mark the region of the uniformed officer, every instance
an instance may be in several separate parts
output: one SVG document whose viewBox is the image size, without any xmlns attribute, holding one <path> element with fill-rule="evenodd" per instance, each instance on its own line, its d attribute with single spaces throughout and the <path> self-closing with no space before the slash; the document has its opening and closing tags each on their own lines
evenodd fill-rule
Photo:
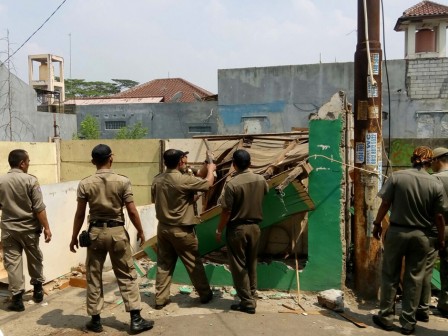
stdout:
<svg viewBox="0 0 448 336">
<path fill-rule="evenodd" d="M 437 259 L 437 253 L 438 249 L 437 244 L 437 238 L 438 234 L 437 229 L 433 224 L 432 230 L 429 232 L 430 246 L 430 251 L 427 256 L 427 261 L 425 269 L 425 276 L 423 281 L 421 297 L 416 314 L 416 321 L 429 322 L 432 285 L 431 284 L 434 265 Z M 433 150 L 433 157 L 431 167 L 437 178 L 443 183 L 445 192 L 448 193 L 448 149 L 440 147 Z M 440 270 L 441 290 L 437 307 L 443 316 L 448 317 L 448 273 L 447 256 L 445 251 L 440 251 Z M 447 224 L 448 215 L 445 212 L 445 224 Z M 445 227 L 445 234 L 448 233 L 447 227 Z M 445 243 L 445 250 L 446 248 L 446 241 Z"/>
<path fill-rule="evenodd" d="M 378 194 L 382 199 L 375 221 L 373 235 L 376 239 L 380 239 L 382 230 L 381 222 L 391 206 L 390 225 L 385 239 L 382 272 L 380 306 L 379 314 L 373 316 L 373 322 L 385 330 L 392 330 L 393 328 L 395 298 L 400 278 L 402 260 L 405 256 L 405 268 L 403 276 L 403 286 L 402 309 L 400 317 L 401 333 L 407 335 L 414 333 L 416 322 L 416 312 L 419 301 L 428 253 L 430 249 L 428 234 L 434 222 L 437 226 L 439 247 L 444 248 L 444 223 L 443 214 L 445 203 L 443 187 L 439 180 L 426 172 L 430 168 L 433 155 L 431 148 L 422 146 L 415 149 L 411 158 L 413 168 L 394 172 L 388 179 Z"/>
<path fill-rule="evenodd" d="M 440 273 L 441 289 L 437 306 L 437 308 L 444 317 L 448 319 L 448 244 L 447 246 L 448 226 L 445 226 L 445 249 L 439 250 L 440 256 Z M 432 170 L 436 173 L 435 176 L 440 179 L 443 184 L 446 195 L 448 195 L 448 148 L 439 147 L 439 148 L 434 149 L 434 155 L 432 163 Z M 448 212 L 445 212 L 445 225 L 448 225 Z"/>
<path fill-rule="evenodd" d="M 257 266 L 257 258 L 260 233 L 259 224 L 263 219 L 262 206 L 263 199 L 268 190 L 268 184 L 263 177 L 248 170 L 251 163 L 251 157 L 247 151 L 240 149 L 233 152 L 233 166 L 236 172 L 227 183 L 219 200 L 222 208 L 222 212 L 216 233 L 216 240 L 220 243 L 222 232 L 226 226 L 226 241 L 230 268 L 234 284 L 240 303 L 231 305 L 232 310 L 255 314 L 256 310 Z"/>
<path fill-rule="evenodd" d="M 74 220 L 72 239 L 70 245 L 70 250 L 75 253 L 78 246 L 78 234 L 84 222 L 87 202 L 89 206 L 89 228 L 91 244 L 87 249 L 86 269 L 87 283 L 87 313 L 93 317 L 86 325 L 88 330 L 100 333 L 103 329 L 100 316 L 104 303 L 102 277 L 103 267 L 107 254 L 109 254 L 113 270 L 116 277 L 126 310 L 131 316 L 130 332 L 134 334 L 153 328 L 154 322 L 143 319 L 140 315 L 141 301 L 136 271 L 134 267 L 128 234 L 124 227 L 124 221 L 123 206 L 126 206 L 129 217 L 137 231 L 137 237 L 142 245 L 145 239 L 139 215 L 134 203 L 131 182 L 127 177 L 116 174 L 111 170 L 113 155 L 109 146 L 100 143 L 92 149 L 92 163 L 96 166 L 97 170 L 95 174 L 80 181 L 77 193 L 78 204 Z"/>
<path fill-rule="evenodd" d="M 199 220 L 194 213 L 194 194 L 199 191 L 207 191 L 213 184 L 214 178 L 213 173 L 216 167 L 212 162 L 207 165 L 207 175 L 205 180 L 181 172 L 184 168 L 185 163 L 183 159 L 186 153 L 175 149 L 168 149 L 163 155 L 166 171 L 158 175 L 154 178 L 151 191 L 152 199 L 155 204 L 156 216 L 159 221 L 157 231 L 157 263 L 155 309 L 161 309 L 169 303 L 171 279 L 178 257 L 183 262 L 192 283 L 199 295 L 201 304 L 209 303 L 213 296 L 198 250 L 198 241 L 194 229 Z"/>
<path fill-rule="evenodd" d="M 8 161 L 11 168 L 7 174 L 0 177 L 0 207 L 2 211 L 0 227 L 1 231 L 1 239 L 3 246 L 3 262 L 8 275 L 9 289 L 12 294 L 12 302 L 7 308 L 14 311 L 21 311 L 25 309 L 23 303 L 24 282 L 22 258 L 23 251 L 27 255 L 28 272 L 31 279 L 30 283 L 34 286 L 33 296 L 34 302 L 41 302 L 44 295 L 42 285 L 45 279 L 43 273 L 43 257 L 39 245 L 39 238 L 43 229 L 46 244 L 50 242 L 52 235 L 48 221 L 41 191 L 37 178 L 27 173 L 30 162 L 28 153 L 22 149 L 17 149 L 9 152 Z"/>
</svg>

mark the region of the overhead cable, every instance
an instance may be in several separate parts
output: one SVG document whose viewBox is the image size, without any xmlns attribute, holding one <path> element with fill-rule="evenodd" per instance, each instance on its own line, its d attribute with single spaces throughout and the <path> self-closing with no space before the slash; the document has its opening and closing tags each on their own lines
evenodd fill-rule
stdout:
<svg viewBox="0 0 448 336">
<path fill-rule="evenodd" d="M 42 24 L 39 28 L 38 28 L 23 42 L 21 46 L 12 53 L 3 63 L 5 63 L 15 55 L 31 38 L 48 22 L 51 18 L 62 6 L 67 0 L 63 0 L 62 2 L 53 12 Z"/>
</svg>

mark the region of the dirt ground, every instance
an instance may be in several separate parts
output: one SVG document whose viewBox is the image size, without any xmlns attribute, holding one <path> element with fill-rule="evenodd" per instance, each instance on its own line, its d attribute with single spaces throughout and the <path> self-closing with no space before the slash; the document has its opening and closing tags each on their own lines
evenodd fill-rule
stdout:
<svg viewBox="0 0 448 336">
<path fill-rule="evenodd" d="M 201 305 L 193 289 L 189 295 L 180 292 L 188 292 L 193 288 L 186 286 L 173 285 L 171 289 L 172 303 L 161 310 L 154 310 L 154 282 L 145 278 L 140 278 L 140 287 L 142 302 L 142 317 L 156 321 L 153 330 L 142 333 L 142 335 L 258 335 L 358 335 L 391 335 L 373 326 L 370 316 L 378 310 L 374 303 L 357 302 L 348 290 L 344 296 L 345 308 L 349 316 L 364 324 L 366 328 L 360 328 L 336 313 L 320 306 L 317 301 L 317 293 L 301 293 L 300 304 L 305 312 L 297 305 L 294 294 L 260 290 L 257 311 L 255 315 L 229 311 L 230 304 L 237 302 L 233 294 L 232 288 L 224 287 L 214 287 L 214 299 L 209 304 Z M 45 286 L 46 292 L 44 302 L 36 305 L 31 299 L 32 292 L 24 296 L 26 309 L 23 313 L 10 312 L 6 309 L 7 291 L 5 287 L 0 289 L 0 335 L 10 336 L 62 335 L 75 336 L 88 334 L 84 327 L 89 318 L 86 314 L 85 297 L 85 288 L 70 287 L 60 290 L 53 281 Z M 124 308 L 113 273 L 109 271 L 104 273 L 105 307 L 102 316 L 104 331 L 99 335 L 129 335 L 129 315 Z M 448 336 L 448 320 L 438 316 L 431 316 L 430 322 L 418 324 L 416 335 Z M 285 306 L 296 307 L 297 311 L 288 310 Z"/>
</svg>

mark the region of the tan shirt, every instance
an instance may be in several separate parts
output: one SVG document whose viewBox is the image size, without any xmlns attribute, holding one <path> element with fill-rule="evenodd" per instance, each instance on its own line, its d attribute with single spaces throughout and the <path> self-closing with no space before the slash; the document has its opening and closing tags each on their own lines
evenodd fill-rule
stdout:
<svg viewBox="0 0 448 336">
<path fill-rule="evenodd" d="M 123 206 L 127 203 L 133 202 L 133 194 L 130 180 L 125 176 L 114 173 L 111 169 L 101 169 L 96 171 L 96 174 L 90 176 L 80 181 L 77 192 L 77 198 L 88 202 L 90 210 L 90 221 L 99 220 L 114 220 L 124 222 Z"/>
<path fill-rule="evenodd" d="M 158 175 L 154 178 L 151 190 L 152 201 L 155 203 L 156 216 L 160 223 L 171 225 L 189 225 L 196 224 L 200 221 L 194 214 L 194 194 L 199 191 L 206 191 L 210 188 L 207 180 L 188 175 L 189 174 L 182 174 L 178 169 L 167 169 L 165 172 Z"/>
<path fill-rule="evenodd" d="M 15 231 L 39 230 L 41 226 L 34 213 L 42 212 L 46 207 L 44 203 L 40 186 L 36 177 L 26 173 L 19 169 L 13 167 L 7 174 L 0 177 L 0 205 L 2 212 L 0 228 Z"/>
<path fill-rule="evenodd" d="M 418 170 L 414 168 L 395 172 L 390 176 L 378 194 L 382 199 L 391 203 L 391 209 L 390 222 L 411 227 L 425 230 L 431 228 L 436 213 L 443 213 L 446 206 L 445 201 L 445 197 L 442 183 L 435 177 L 430 175 L 423 169 Z"/>
<path fill-rule="evenodd" d="M 268 191 L 269 189 L 267 182 L 263 177 L 248 170 L 236 174 L 227 182 L 219 201 L 223 209 L 230 210 L 231 212 L 230 222 L 235 221 L 249 220 L 258 222 L 262 220 L 263 216 L 262 209 L 262 204 L 264 196 Z"/>
</svg>

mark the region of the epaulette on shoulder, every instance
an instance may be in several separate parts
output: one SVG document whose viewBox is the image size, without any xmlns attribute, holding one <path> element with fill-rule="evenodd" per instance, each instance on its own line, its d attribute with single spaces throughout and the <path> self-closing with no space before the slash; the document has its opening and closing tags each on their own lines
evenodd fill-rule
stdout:
<svg viewBox="0 0 448 336">
<path fill-rule="evenodd" d="M 38 178 L 34 175 L 28 173 L 26 174 L 37 179 Z"/>
<path fill-rule="evenodd" d="M 129 179 L 128 176 L 121 174 L 116 174 L 118 175 L 126 178 Z"/>
<path fill-rule="evenodd" d="M 90 176 L 87 176 L 81 179 L 81 181 L 82 181 L 92 176 L 93 175 L 88 175 Z"/>
</svg>

